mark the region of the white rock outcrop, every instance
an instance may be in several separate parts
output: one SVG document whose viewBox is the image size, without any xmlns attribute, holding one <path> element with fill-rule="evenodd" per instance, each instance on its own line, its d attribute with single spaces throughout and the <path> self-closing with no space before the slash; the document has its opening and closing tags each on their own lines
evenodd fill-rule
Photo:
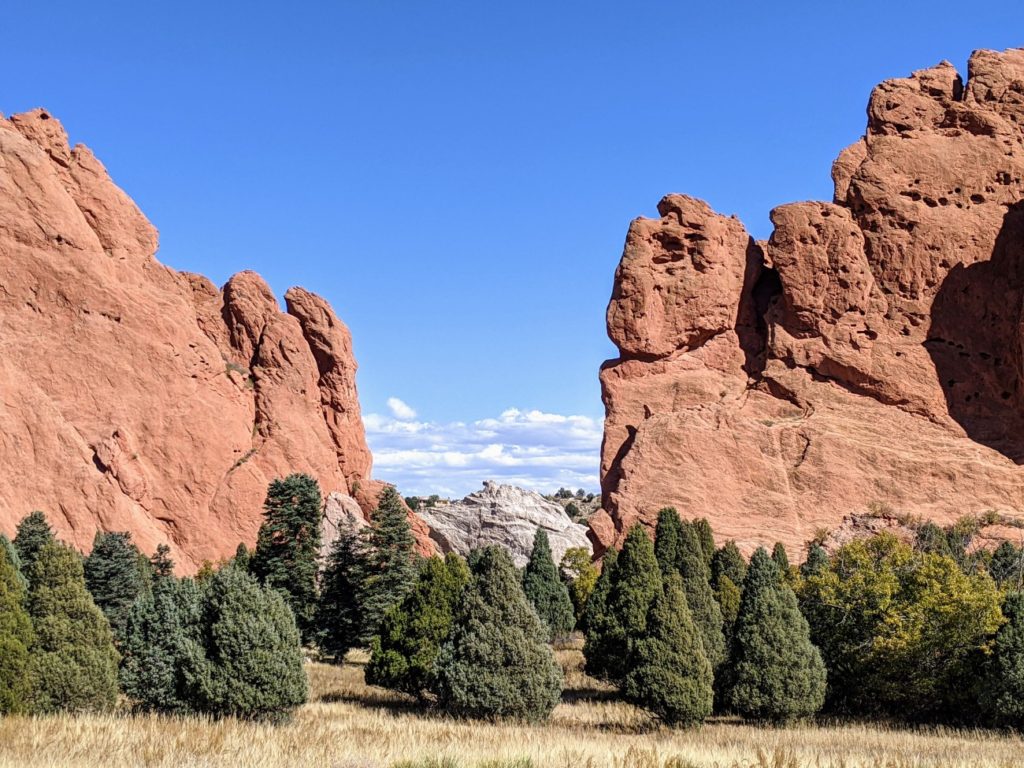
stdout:
<svg viewBox="0 0 1024 768">
<path fill-rule="evenodd" d="M 501 545 L 509 550 L 517 566 L 522 568 L 528 560 L 536 531 L 541 528 L 547 532 L 555 562 L 559 562 L 567 549 L 581 546 L 591 553 L 592 545 L 586 534 L 586 527 L 572 521 L 560 505 L 544 499 L 540 494 L 514 486 L 485 481 L 483 489 L 454 502 L 439 502 L 433 508 L 420 507 L 418 514 L 430 527 L 430 535 L 441 551 L 467 555 L 472 549 L 493 544 Z"/>
</svg>

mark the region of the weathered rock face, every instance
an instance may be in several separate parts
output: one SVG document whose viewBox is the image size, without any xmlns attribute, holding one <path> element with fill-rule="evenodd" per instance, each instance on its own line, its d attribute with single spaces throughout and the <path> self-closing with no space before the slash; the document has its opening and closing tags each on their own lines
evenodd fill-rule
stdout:
<svg viewBox="0 0 1024 768">
<path fill-rule="evenodd" d="M 808 538 L 877 503 L 942 523 L 989 509 L 1018 518 L 1024 509 L 1024 350 L 1024 50 L 976 52 L 970 59 L 967 86 L 948 62 L 881 85 L 870 96 L 866 136 L 842 152 L 833 167 L 834 201 L 786 204 L 771 212 L 775 230 L 767 242 L 754 242 L 736 219 L 717 215 L 699 200 L 672 194 L 659 203 L 660 219 L 638 219 L 631 224 L 608 312 L 608 333 L 621 352 L 600 371 L 606 416 L 602 463 L 603 509 L 591 524 L 600 548 L 617 543 L 637 520 L 653 526 L 659 507 L 672 504 L 689 516 L 708 516 L 719 538 L 734 538 L 747 549 L 781 539 L 796 556 Z"/>
<path fill-rule="evenodd" d="M 431 536 L 441 551 L 467 555 L 472 549 L 493 544 L 500 545 L 508 549 L 518 567 L 524 566 L 528 561 L 536 531 L 541 528 L 547 533 L 555 563 L 559 563 L 567 548 L 583 547 L 589 552 L 592 548 L 585 527 L 572 521 L 561 506 L 545 499 L 538 493 L 485 480 L 483 489 L 457 502 L 441 502 L 432 508 L 420 507 L 419 514 L 429 527 Z"/>
<path fill-rule="evenodd" d="M 97 530 L 129 530 L 144 552 L 169 542 L 181 570 L 190 572 L 203 560 L 230 555 L 240 540 L 253 544 L 261 518 L 261 508 L 268 481 L 293 471 L 317 476 L 324 490 L 354 495 L 364 510 L 372 507 L 381 485 L 370 480 L 371 462 L 359 411 L 350 334 L 323 299 L 300 288 L 288 290 L 286 314 L 265 282 L 251 271 L 235 275 L 220 291 L 202 276 L 176 272 L 156 262 L 157 232 L 84 145 L 70 148 L 63 127 L 44 110 L 0 120 L 0 443 L 0 530 L 11 535 L 17 521 L 32 509 L 44 510 L 60 537 L 87 550 Z M 429 547 L 423 522 L 415 520 L 419 537 Z"/>
</svg>

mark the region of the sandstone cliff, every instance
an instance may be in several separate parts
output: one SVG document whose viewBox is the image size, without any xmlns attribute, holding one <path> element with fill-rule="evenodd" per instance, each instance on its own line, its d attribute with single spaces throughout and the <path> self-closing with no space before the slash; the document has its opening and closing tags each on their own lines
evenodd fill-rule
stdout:
<svg viewBox="0 0 1024 768">
<path fill-rule="evenodd" d="M 866 135 L 840 154 L 833 167 L 834 201 L 787 204 L 772 210 L 773 233 L 767 242 L 754 242 L 737 219 L 718 215 L 700 200 L 672 194 L 658 204 L 659 219 L 635 219 L 629 230 L 607 315 L 609 335 L 621 352 L 600 371 L 606 419 L 602 461 L 603 509 L 591 524 L 600 548 L 619 542 L 634 521 L 653 525 L 659 507 L 675 504 L 686 516 L 708 516 L 719 538 L 736 538 L 746 549 L 781 539 L 795 556 L 817 529 L 834 527 L 847 516 L 879 504 L 943 523 L 990 509 L 1018 519 L 1024 509 L 1024 389 L 1024 314 L 1024 50 L 978 51 L 970 59 L 966 86 L 949 62 L 877 86 L 870 97 Z"/>
<path fill-rule="evenodd" d="M 370 480 L 371 460 L 360 415 L 350 334 L 323 299 L 298 287 L 287 291 L 285 313 L 266 283 L 253 272 L 237 273 L 220 291 L 205 277 L 174 271 L 156 262 L 157 232 L 84 145 L 71 148 L 61 124 L 42 109 L 0 121 L 0 449 L 0 530 L 10 535 L 18 519 L 35 508 L 45 511 L 60 537 L 87 551 L 97 530 L 130 530 L 144 552 L 169 542 L 181 571 L 190 572 L 203 560 L 230 555 L 240 540 L 253 544 L 261 517 L 261 505 L 269 480 L 296 470 L 317 476 L 324 490 L 354 495 L 364 510 L 373 506 L 380 485 Z M 424 525 L 415 520 L 420 541 L 429 546 Z"/>
</svg>

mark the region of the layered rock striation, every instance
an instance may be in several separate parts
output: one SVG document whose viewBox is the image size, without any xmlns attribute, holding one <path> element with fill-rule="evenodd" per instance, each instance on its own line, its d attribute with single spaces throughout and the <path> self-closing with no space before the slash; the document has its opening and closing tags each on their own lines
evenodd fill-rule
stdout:
<svg viewBox="0 0 1024 768">
<path fill-rule="evenodd" d="M 287 291 L 284 313 L 268 285 L 252 271 L 237 274 L 220 290 L 202 276 L 172 270 L 156 262 L 157 232 L 132 201 L 114 184 L 88 147 L 72 146 L 59 122 L 42 109 L 0 121 L 0 467 L 0 530 L 10 535 L 18 519 L 33 509 L 44 510 L 60 537 L 87 550 L 97 530 L 128 530 L 146 553 L 165 541 L 184 572 L 233 552 L 239 541 L 254 542 L 268 481 L 291 472 L 307 472 L 317 477 L 325 491 L 355 496 L 364 511 L 373 506 L 381 485 L 371 480 L 371 456 L 366 444 L 355 383 L 356 368 L 349 331 L 323 299 L 298 287 Z M 421 542 L 430 547 L 422 521 L 414 520 Z"/>
<path fill-rule="evenodd" d="M 877 86 L 869 98 L 867 134 L 840 154 L 833 167 L 834 200 L 781 205 L 770 213 L 775 229 L 767 242 L 755 242 L 737 219 L 718 215 L 700 200 L 676 194 L 662 199 L 655 219 L 640 218 L 631 223 L 607 315 L 609 335 L 621 354 L 600 370 L 606 418 L 601 470 L 604 511 L 591 521 L 599 549 L 618 543 L 636 521 L 653 526 L 659 507 L 673 504 L 686 516 L 708 516 L 719 538 L 734 538 L 747 549 L 781 539 L 795 555 L 816 532 L 878 505 L 943 523 L 989 510 L 1020 518 L 1024 509 L 1024 351 L 1024 50 L 977 51 L 970 59 L 966 85 L 949 62 Z"/>
</svg>

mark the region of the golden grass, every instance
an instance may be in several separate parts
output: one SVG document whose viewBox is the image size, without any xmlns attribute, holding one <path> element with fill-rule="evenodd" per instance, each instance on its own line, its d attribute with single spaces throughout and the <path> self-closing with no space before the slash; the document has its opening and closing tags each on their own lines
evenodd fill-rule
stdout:
<svg viewBox="0 0 1024 768">
<path fill-rule="evenodd" d="M 1008 767 L 1024 764 L 1024 743 L 1019 737 L 980 731 L 886 729 L 862 725 L 805 726 L 782 729 L 761 728 L 730 721 L 714 721 L 696 730 L 678 731 L 661 727 L 642 711 L 609 698 L 608 689 L 583 675 L 578 648 L 558 651 L 566 671 L 567 693 L 548 724 L 537 726 L 459 721 L 419 711 L 402 696 L 364 685 L 362 672 L 365 657 L 354 656 L 342 668 L 310 663 L 311 703 L 299 709 L 293 721 L 283 726 L 201 718 L 173 719 L 154 716 L 67 716 L 0 719 L 0 768 L 88 768 L 138 766 L 161 768 L 244 766 L 256 768 L 387 768 L 404 761 L 418 768 L 578 768 L 925 768 Z"/>
</svg>

